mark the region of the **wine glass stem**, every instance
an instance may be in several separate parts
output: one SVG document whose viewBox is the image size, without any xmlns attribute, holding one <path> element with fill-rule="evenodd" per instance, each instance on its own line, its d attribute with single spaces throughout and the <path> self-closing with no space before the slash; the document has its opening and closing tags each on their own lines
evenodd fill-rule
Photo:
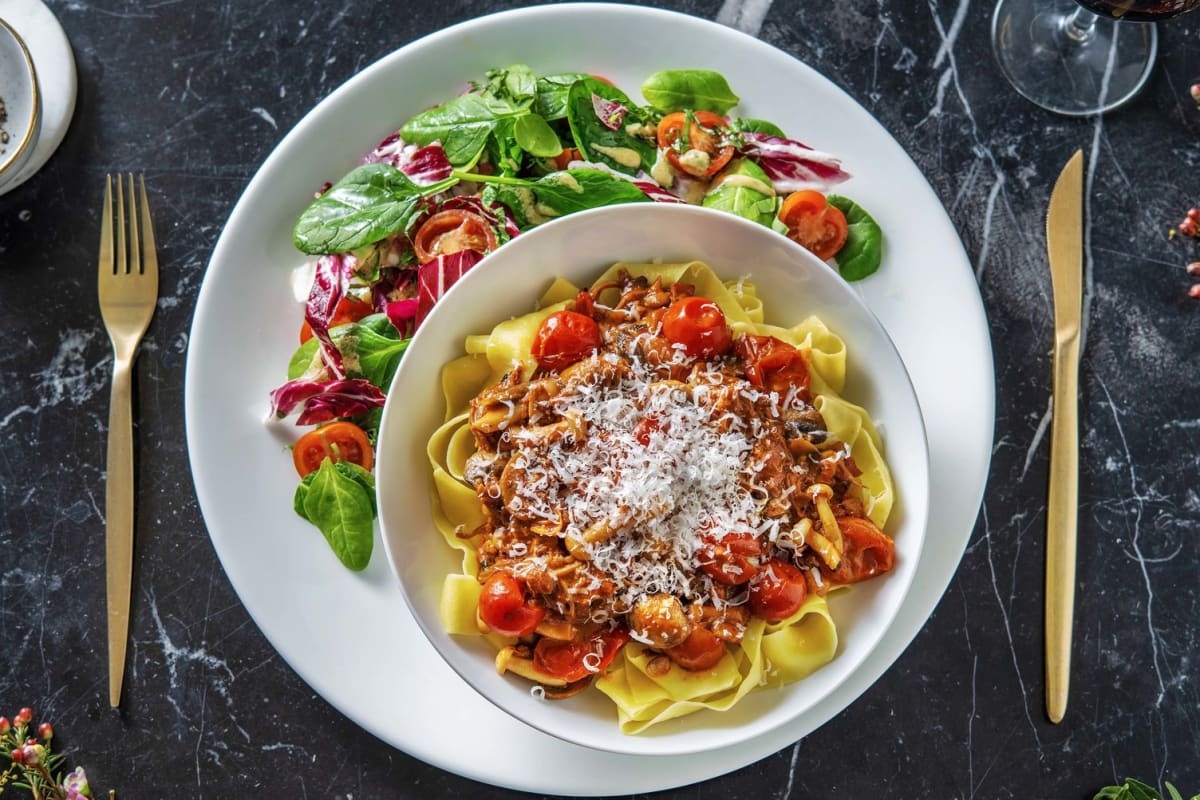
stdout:
<svg viewBox="0 0 1200 800">
<path fill-rule="evenodd" d="M 1062 33 L 1074 43 L 1081 44 L 1092 38 L 1098 16 L 1082 7 L 1077 7 L 1071 15 L 1063 21 Z"/>
</svg>

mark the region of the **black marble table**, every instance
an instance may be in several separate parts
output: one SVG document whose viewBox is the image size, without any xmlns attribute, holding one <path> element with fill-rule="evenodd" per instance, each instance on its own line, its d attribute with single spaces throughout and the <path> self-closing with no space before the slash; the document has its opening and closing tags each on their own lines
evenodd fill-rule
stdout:
<svg viewBox="0 0 1200 800">
<path fill-rule="evenodd" d="M 958 572 L 933 616 L 898 662 L 851 707 L 797 744 L 731 775 L 661 794 L 673 798 L 1081 798 L 1127 774 L 1200 792 L 1200 300 L 1190 298 L 1184 265 L 1200 256 L 1194 240 L 1168 240 L 1167 231 L 1199 197 L 1200 115 L 1186 89 L 1200 74 L 1200 14 L 1161 26 L 1161 60 L 1141 97 L 1101 119 L 1065 119 L 1036 109 L 1009 89 L 997 71 L 989 46 L 989 2 L 677 0 L 658 4 L 739 27 L 817 67 L 875 114 L 922 167 L 961 233 L 986 305 L 995 352 L 998 407 L 992 468 L 981 512 Z M 193 306 L 214 243 L 234 203 L 264 157 L 305 111 L 350 76 L 394 48 L 454 22 L 513 5 L 489 0 L 433 3 L 56 0 L 50 3 L 74 44 L 81 88 L 73 125 L 61 149 L 37 176 L 0 203 L 0 714 L 29 704 L 57 725 L 57 745 L 102 788 L 117 787 L 124 798 L 342 798 L 503 796 L 509 794 L 430 767 L 376 740 L 328 706 L 278 656 L 248 617 L 215 558 L 193 491 L 184 439 L 183 380 Z M 161 298 L 137 365 L 139 472 L 135 593 L 125 700 L 120 713 L 107 707 L 103 499 L 110 353 L 97 308 L 94 265 L 101 180 L 118 169 L 144 171 L 153 193 L 163 273 Z M 1049 724 L 1043 715 L 1042 593 L 1052 308 L 1042 223 L 1053 178 L 1076 147 L 1087 155 L 1086 339 L 1082 357 L 1079 581 L 1071 704 L 1064 724 Z"/>
</svg>

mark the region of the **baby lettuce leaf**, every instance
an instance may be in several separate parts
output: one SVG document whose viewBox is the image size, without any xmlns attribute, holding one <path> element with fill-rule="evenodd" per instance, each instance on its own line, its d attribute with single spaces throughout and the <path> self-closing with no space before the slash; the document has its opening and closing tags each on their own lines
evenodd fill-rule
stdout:
<svg viewBox="0 0 1200 800">
<path fill-rule="evenodd" d="M 511 210 L 519 225 L 523 229 L 557 217 L 583 210 L 609 205 L 636 202 L 649 202 L 649 198 L 636 186 L 629 181 L 598 169 L 577 168 L 552 173 L 536 180 L 508 179 L 496 185 L 496 199 Z"/>
<path fill-rule="evenodd" d="M 649 171 L 656 159 L 656 147 L 646 140 L 628 133 L 627 129 L 630 124 L 645 125 L 648 121 L 645 113 L 635 106 L 621 90 L 589 76 L 573 83 L 568 94 L 567 117 L 575 144 L 587 161 L 599 162 L 626 174 L 636 175 L 639 170 Z M 621 124 L 614 130 L 604 123 L 597 114 L 593 94 L 605 101 L 621 105 L 627 110 Z"/>
<path fill-rule="evenodd" d="M 335 463 L 327 457 L 318 469 L 304 478 L 297 490 L 293 503 L 297 513 L 319 529 L 340 561 L 350 570 L 361 571 L 368 565 L 373 547 L 375 507 L 373 475 L 368 482 L 361 473 L 371 476 L 366 471 L 344 462 Z"/>
<path fill-rule="evenodd" d="M 750 118 L 741 118 L 732 120 L 730 127 L 734 132 L 747 132 L 764 134 L 782 139 L 786 139 L 787 137 L 783 130 L 775 124 L 766 120 Z"/>
<path fill-rule="evenodd" d="M 571 85 L 577 81 L 589 77 L 581 73 L 561 73 L 538 77 L 536 81 L 536 95 L 532 110 L 544 119 L 550 121 L 567 118 L 568 95 Z"/>
<path fill-rule="evenodd" d="M 468 93 L 457 97 L 441 105 L 418 114 L 403 125 L 399 131 L 406 142 L 424 146 L 436 141 L 440 142 L 451 164 L 456 167 L 471 166 L 482 152 L 489 136 L 500 120 L 525 113 L 524 109 L 517 108 L 502 99 L 475 93 Z"/>
<path fill-rule="evenodd" d="M 869 214 L 852 200 L 838 195 L 828 195 L 829 204 L 841 210 L 847 219 L 848 227 L 847 241 L 840 252 L 835 256 L 840 274 L 848 281 L 860 280 L 874 273 L 879 268 L 882 258 L 883 236 L 881 228 Z"/>
<path fill-rule="evenodd" d="M 444 190 L 458 180 L 453 178 L 423 187 L 414 183 L 398 169 L 388 164 L 376 163 L 358 167 L 350 172 L 303 211 L 297 221 L 293 233 L 294 245 L 307 254 L 343 253 L 376 242 L 405 228 L 417 212 L 421 197 Z"/>
<path fill-rule="evenodd" d="M 702 206 L 729 212 L 769 227 L 776 216 L 776 200 L 773 194 L 769 194 L 758 188 L 771 189 L 771 183 L 765 172 L 749 159 L 739 159 L 726 169 L 721 180 L 703 197 Z"/>
<path fill-rule="evenodd" d="M 707 110 L 723 115 L 736 105 L 740 98 L 732 91 L 723 75 L 711 70 L 697 69 L 662 70 L 648 77 L 641 87 L 642 94 L 654 108 L 664 113 L 687 110 Z"/>
<path fill-rule="evenodd" d="M 536 113 L 530 113 L 516 118 L 514 124 L 514 136 L 517 145 L 530 155 L 541 158 L 552 158 L 562 153 L 563 148 L 558 135 L 545 119 Z"/>
</svg>

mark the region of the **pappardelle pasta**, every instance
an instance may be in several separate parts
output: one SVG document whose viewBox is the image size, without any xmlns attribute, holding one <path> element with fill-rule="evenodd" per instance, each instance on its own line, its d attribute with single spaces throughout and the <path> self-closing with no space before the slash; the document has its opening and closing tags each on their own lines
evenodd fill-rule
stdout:
<svg viewBox="0 0 1200 800">
<path fill-rule="evenodd" d="M 766 324 L 751 282 L 723 282 L 704 264 L 616 264 L 585 291 L 558 279 L 533 313 L 500 323 L 487 335 L 468 337 L 465 355 L 443 368 L 446 420 L 430 439 L 436 525 L 448 544 L 462 552 L 462 573 L 447 576 L 443 592 L 442 621 L 451 634 L 488 636 L 497 648 L 496 668 L 532 681 L 534 695 L 563 699 L 593 684 L 616 703 L 621 731 L 631 734 L 700 709 L 727 710 L 753 688 L 796 681 L 834 658 L 838 635 L 826 601 L 830 590 L 886 573 L 893 566 L 894 544 L 883 531 L 894 494 L 878 436 L 865 410 L 840 398 L 846 367 L 845 345 L 814 316 L 789 329 Z"/>
</svg>

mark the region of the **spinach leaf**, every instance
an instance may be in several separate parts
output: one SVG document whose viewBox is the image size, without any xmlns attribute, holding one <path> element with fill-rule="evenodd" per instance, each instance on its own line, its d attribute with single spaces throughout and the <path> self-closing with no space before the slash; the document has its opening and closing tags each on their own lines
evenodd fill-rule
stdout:
<svg viewBox="0 0 1200 800">
<path fill-rule="evenodd" d="M 487 160 L 501 175 L 515 175 L 520 171 L 524 157 L 524 151 L 516 139 L 515 130 L 515 120 L 511 118 L 498 121 L 492 132 L 486 145 Z"/>
<path fill-rule="evenodd" d="M 720 182 L 703 197 L 702 205 L 732 213 L 763 225 L 770 226 L 776 215 L 776 197 L 764 190 L 771 190 L 772 186 L 769 178 L 759 166 L 749 159 L 739 159 L 726 169 Z"/>
<path fill-rule="evenodd" d="M 482 152 L 489 136 L 500 120 L 525 112 L 502 99 L 475 93 L 468 93 L 457 97 L 441 105 L 418 114 L 400 127 L 404 141 L 423 146 L 439 140 L 452 166 L 461 167 L 472 165 Z"/>
<path fill-rule="evenodd" d="M 386 392 L 410 340 L 401 338 L 400 333 L 384 314 L 372 314 L 357 322 L 337 326 L 330 331 L 334 344 L 342 355 L 349 377 L 362 377 Z M 294 353 L 288 366 L 288 380 L 294 380 L 305 374 L 313 363 L 319 346 L 315 337 L 302 344 Z"/>
<path fill-rule="evenodd" d="M 387 164 L 378 163 L 358 167 L 350 172 L 302 212 L 293 230 L 293 240 L 297 248 L 308 254 L 343 253 L 380 240 L 405 228 L 415 214 L 420 200 L 424 195 L 443 190 L 458 181 L 455 177 L 426 187 L 419 187 L 399 170 Z"/>
<path fill-rule="evenodd" d="M 557 156 L 562 153 L 563 148 L 558 135 L 545 119 L 536 113 L 530 113 L 516 118 L 514 124 L 514 135 L 516 143 L 526 152 L 533 156 L 543 158 L 549 158 Z"/>
<path fill-rule="evenodd" d="M 648 121 L 645 112 L 635 106 L 621 90 L 590 77 L 574 82 L 568 93 L 567 115 L 573 139 L 586 160 L 603 163 L 617 170 L 634 176 L 640 169 L 650 170 L 656 158 L 656 147 L 645 139 L 630 134 L 627 129 L 631 125 L 645 125 Z M 597 115 L 592 98 L 593 94 L 611 102 L 619 103 L 629 110 L 617 130 L 610 129 Z"/>
<path fill-rule="evenodd" d="M 544 119 L 550 121 L 566 118 L 568 93 L 572 84 L 588 76 L 581 73 L 560 73 L 538 77 L 536 81 L 536 95 L 532 110 Z"/>
<path fill-rule="evenodd" d="M 509 97 L 517 102 L 532 101 L 536 94 L 537 88 L 536 79 L 533 72 L 526 64 L 513 64 L 504 71 L 504 87 Z"/>
<path fill-rule="evenodd" d="M 648 77 L 641 87 L 642 94 L 655 109 L 665 113 L 686 110 L 706 110 L 724 114 L 736 105 L 740 99 L 730 88 L 724 76 L 712 70 L 697 69 L 662 70 Z"/>
<path fill-rule="evenodd" d="M 500 180 L 486 176 L 473 176 L 469 178 L 496 183 L 496 198 L 512 211 L 520 227 L 525 228 L 574 212 L 608 205 L 637 202 L 649 202 L 649 198 L 631 182 L 597 169 L 577 168 L 552 173 L 536 180 L 508 178 Z"/>
<path fill-rule="evenodd" d="M 765 120 L 750 118 L 739 118 L 731 121 L 730 129 L 736 132 L 746 132 L 759 133 L 786 139 L 787 137 L 783 130 L 773 123 Z"/>
<path fill-rule="evenodd" d="M 314 365 L 314 358 L 318 350 L 319 342 L 314 336 L 299 346 L 292 356 L 288 364 L 287 377 L 288 381 L 295 380 L 305 375 Z"/>
<path fill-rule="evenodd" d="M 373 475 L 368 480 L 361 475 L 365 470 L 344 462 L 335 463 L 327 457 L 318 469 L 303 479 L 294 498 L 294 508 L 300 516 L 315 525 L 321 532 L 340 561 L 351 570 L 360 571 L 368 565 L 373 547 L 375 507 Z"/>
<path fill-rule="evenodd" d="M 848 235 L 845 245 L 836 256 L 836 260 L 840 274 L 848 281 L 860 280 L 878 271 L 882 259 L 883 237 L 881 228 L 869 214 L 852 200 L 842 196 L 830 195 L 828 199 L 829 204 L 841 210 L 846 217 L 848 225 Z"/>
</svg>

